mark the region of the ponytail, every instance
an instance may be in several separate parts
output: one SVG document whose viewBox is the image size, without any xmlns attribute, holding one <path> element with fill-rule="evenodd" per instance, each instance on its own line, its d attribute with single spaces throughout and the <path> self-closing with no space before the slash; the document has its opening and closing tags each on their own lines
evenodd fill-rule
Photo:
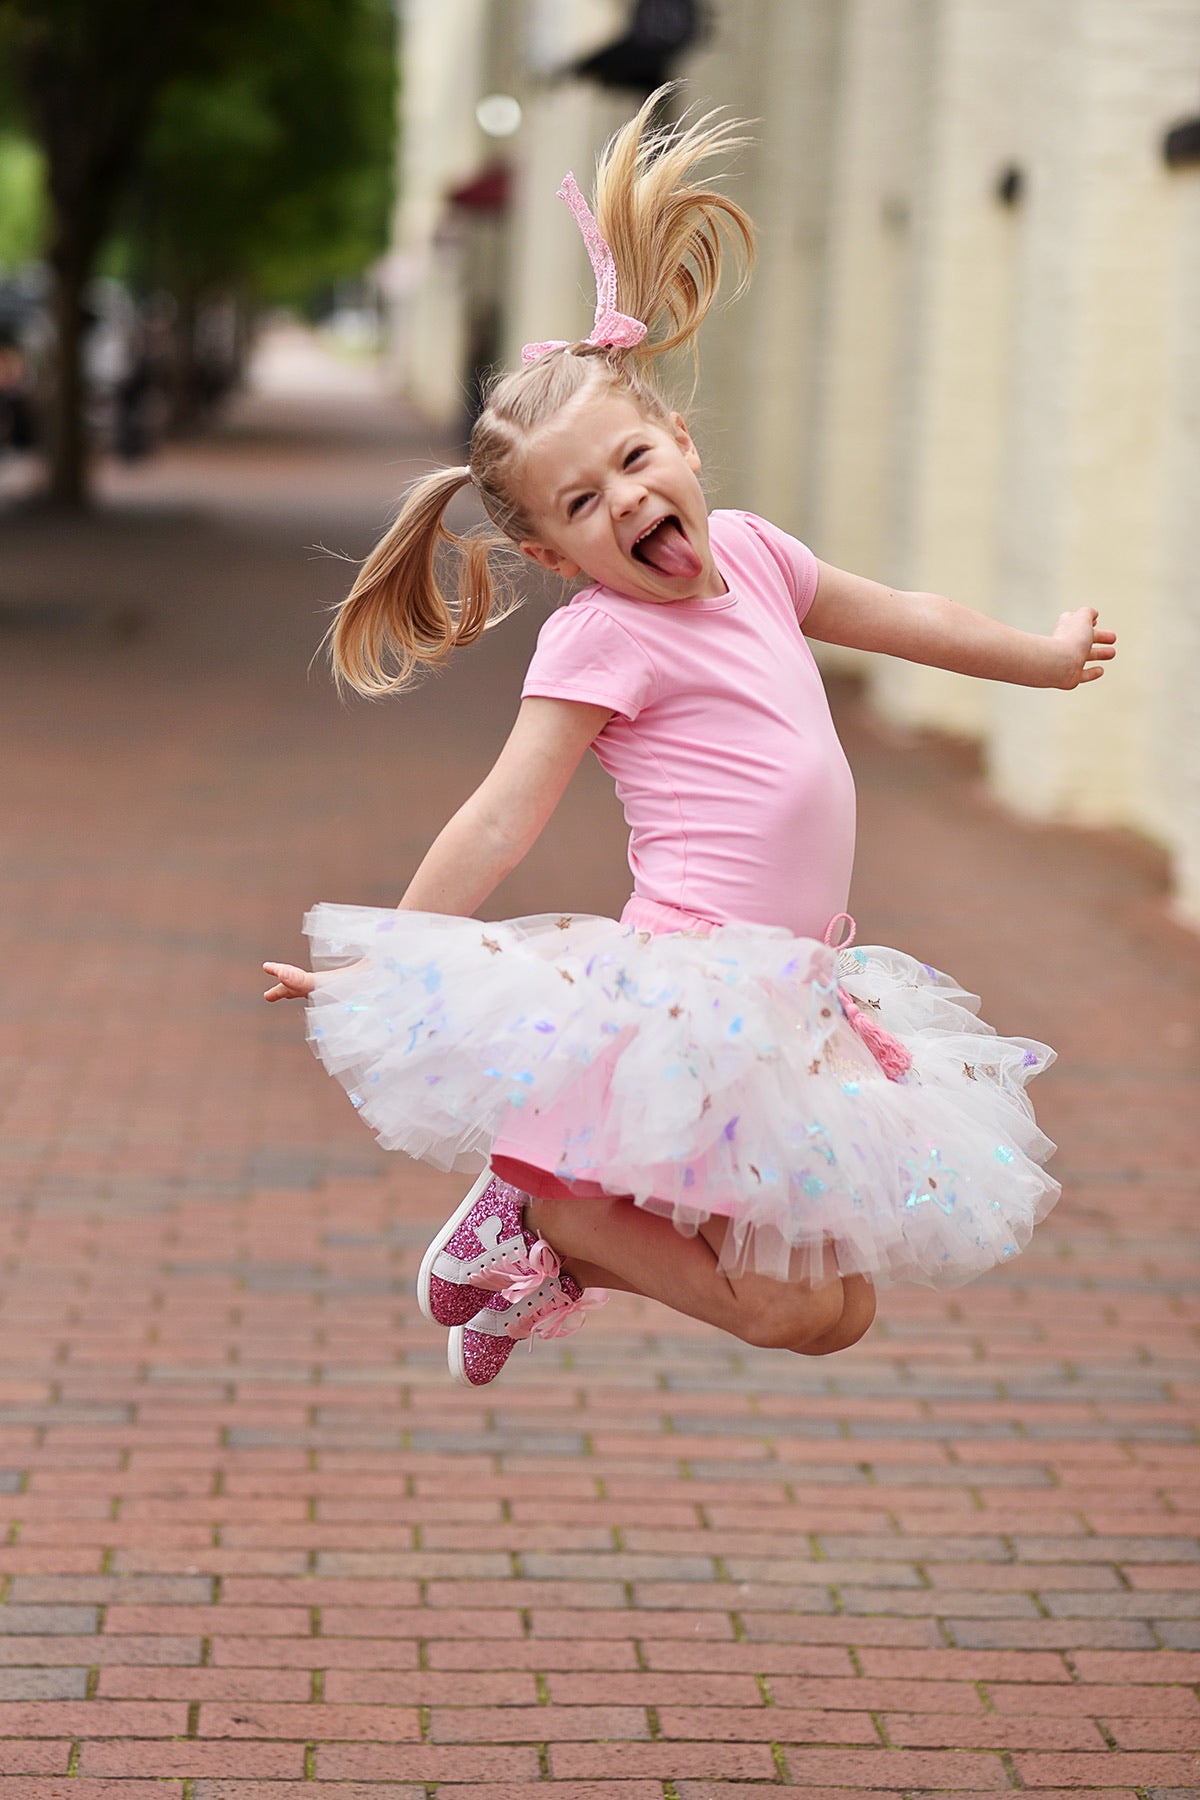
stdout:
<svg viewBox="0 0 1200 1800">
<path fill-rule="evenodd" d="M 740 275 L 737 294 L 746 287 L 755 257 L 754 227 L 745 209 L 716 190 L 690 183 L 697 164 L 745 145 L 738 120 L 725 120 L 713 110 L 690 123 L 656 128 L 651 123 L 656 108 L 672 90 L 669 86 L 658 89 L 608 143 L 597 166 L 595 193 L 597 225 L 612 251 L 617 273 L 620 309 L 648 326 L 648 337 L 628 354 L 638 361 L 693 342 L 717 295 L 725 256 L 731 253 Z"/>
<path fill-rule="evenodd" d="M 396 520 L 367 558 L 346 598 L 339 604 L 326 638 L 336 683 L 373 698 L 409 687 L 420 669 L 441 664 L 455 647 L 474 643 L 491 623 L 512 609 L 511 603 L 498 603 L 488 554 L 498 546 L 496 537 L 456 534 L 445 525 L 443 515 L 451 499 L 472 479 L 469 467 L 441 469 L 417 482 L 406 495 Z M 437 570 L 438 550 L 445 545 L 458 563 L 457 604 L 452 607 L 442 590 Z"/>
</svg>

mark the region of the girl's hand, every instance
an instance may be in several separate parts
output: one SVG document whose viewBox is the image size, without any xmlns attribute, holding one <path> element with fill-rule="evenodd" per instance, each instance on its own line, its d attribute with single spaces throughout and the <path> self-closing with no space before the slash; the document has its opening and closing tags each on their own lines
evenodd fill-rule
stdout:
<svg viewBox="0 0 1200 1800">
<path fill-rule="evenodd" d="M 1031 687 L 1069 689 L 1098 678 L 1115 653 L 1116 633 L 1097 628 L 1097 611 L 1087 606 L 1062 614 L 1052 633 L 1032 632 L 1017 628 L 932 593 L 894 589 L 819 562 L 817 591 L 803 620 L 804 636 L 839 645 L 886 654 L 971 676 Z"/>
<path fill-rule="evenodd" d="M 295 966 L 278 963 L 263 963 L 264 971 L 276 977 L 276 985 L 266 990 L 263 997 L 268 1003 L 283 999 L 305 998 L 315 989 L 317 978 L 313 973 Z"/>
<path fill-rule="evenodd" d="M 1071 689 L 1082 683 L 1097 679 L 1104 673 L 1103 664 L 1116 656 L 1116 634 L 1112 631 L 1097 629 L 1098 612 L 1093 607 L 1084 606 L 1061 615 L 1050 638 L 1064 652 L 1064 670 L 1053 684 L 1064 689 Z"/>
</svg>

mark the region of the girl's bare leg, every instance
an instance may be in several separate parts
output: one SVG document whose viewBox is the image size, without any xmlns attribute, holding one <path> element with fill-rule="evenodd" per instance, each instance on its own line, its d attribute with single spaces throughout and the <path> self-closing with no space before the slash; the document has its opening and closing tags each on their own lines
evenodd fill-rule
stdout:
<svg viewBox="0 0 1200 1800">
<path fill-rule="evenodd" d="M 850 1275 L 839 1278 L 843 1296 L 843 1310 L 837 1324 L 822 1338 L 810 1342 L 803 1347 L 803 1354 L 814 1356 L 829 1354 L 848 1347 L 860 1340 L 871 1326 L 876 1312 L 876 1297 L 873 1284 L 863 1275 Z"/>
<path fill-rule="evenodd" d="M 834 1273 L 820 1283 L 786 1282 L 751 1274 L 728 1277 L 718 1267 L 718 1252 L 727 1227 L 724 1221 L 710 1220 L 696 1237 L 685 1237 L 666 1219 L 646 1212 L 627 1198 L 591 1200 L 530 1200 L 525 1209 L 526 1225 L 550 1243 L 581 1286 L 607 1286 L 656 1298 L 677 1311 L 723 1328 L 750 1344 L 824 1355 L 855 1342 L 867 1331 L 874 1313 L 873 1289 L 862 1277 L 840 1278 Z"/>
</svg>

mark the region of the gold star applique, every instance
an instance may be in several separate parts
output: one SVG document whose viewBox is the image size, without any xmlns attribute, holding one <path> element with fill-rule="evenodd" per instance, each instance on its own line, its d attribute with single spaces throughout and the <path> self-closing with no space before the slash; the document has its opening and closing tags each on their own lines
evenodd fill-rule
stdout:
<svg viewBox="0 0 1200 1800">
<path fill-rule="evenodd" d="M 501 953 L 502 947 L 498 941 L 485 935 L 481 936 L 481 945 L 493 954 Z"/>
<path fill-rule="evenodd" d="M 669 1008 L 669 1017 L 674 1018 L 681 1017 L 682 1009 L 677 1003 Z"/>
<path fill-rule="evenodd" d="M 573 923 L 573 917 L 566 915 L 562 915 L 556 921 L 556 928 L 564 931 L 570 928 Z"/>
<path fill-rule="evenodd" d="M 575 979 L 568 969 L 560 967 L 558 971 L 561 977 L 570 984 L 574 985 Z"/>
<path fill-rule="evenodd" d="M 710 1109 L 712 1104 L 710 1097 L 706 1095 L 703 1100 L 701 1111 L 702 1115 L 707 1113 Z"/>
<path fill-rule="evenodd" d="M 977 1079 L 975 1067 L 968 1063 L 964 1062 L 962 1066 L 965 1075 L 969 1080 L 974 1081 Z"/>
<path fill-rule="evenodd" d="M 820 1058 L 815 1058 L 809 1063 L 808 1072 L 812 1075 L 816 1075 L 820 1072 L 821 1063 Z"/>
</svg>

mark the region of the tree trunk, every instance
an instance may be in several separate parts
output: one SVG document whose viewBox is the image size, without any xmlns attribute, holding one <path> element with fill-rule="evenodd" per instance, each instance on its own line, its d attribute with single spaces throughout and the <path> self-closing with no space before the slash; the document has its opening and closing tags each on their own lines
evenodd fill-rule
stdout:
<svg viewBox="0 0 1200 1800">
<path fill-rule="evenodd" d="M 200 414 L 196 335 L 198 323 L 198 307 L 196 291 L 189 283 L 179 283 L 175 289 L 176 311 L 172 335 L 173 351 L 171 373 L 171 429 L 175 434 L 185 435 L 196 428 Z"/>
<path fill-rule="evenodd" d="M 84 291 L 112 219 L 114 205 L 141 148 L 154 100 L 191 41 L 202 8 L 197 0 L 65 0 L 52 5 L 46 0 L 0 0 L 0 12 L 13 15 L 12 56 L 17 84 L 35 136 L 45 157 L 54 233 L 47 257 L 53 276 L 53 314 L 56 333 L 54 393 L 52 397 L 49 496 L 54 504 L 78 511 L 88 499 Z"/>
<path fill-rule="evenodd" d="M 74 248 L 58 245 L 49 258 L 53 275 L 53 315 L 55 330 L 54 375 L 51 401 L 48 497 L 53 505 L 76 512 L 86 508 L 89 498 L 89 450 L 86 414 L 86 384 L 83 353 L 85 332 L 84 295 L 91 259 Z"/>
</svg>

